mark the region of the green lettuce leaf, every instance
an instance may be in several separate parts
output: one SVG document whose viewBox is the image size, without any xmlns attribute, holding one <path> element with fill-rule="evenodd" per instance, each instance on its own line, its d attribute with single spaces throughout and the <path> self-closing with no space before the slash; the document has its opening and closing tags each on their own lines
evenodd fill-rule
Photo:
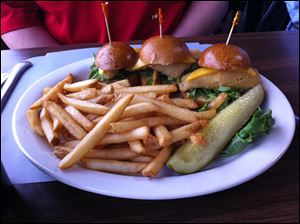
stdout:
<svg viewBox="0 0 300 224">
<path fill-rule="evenodd" d="M 272 111 L 268 110 L 264 112 L 262 109 L 258 108 L 258 109 L 253 115 L 249 122 L 233 137 L 226 149 L 221 152 L 221 155 L 226 157 L 235 155 L 239 153 L 250 144 L 258 137 L 264 134 L 269 132 L 274 123 L 274 119 L 272 117 Z"/>
<path fill-rule="evenodd" d="M 199 68 L 201 67 L 196 63 L 192 63 L 191 65 L 185 74 L 190 73 L 198 69 Z"/>
<path fill-rule="evenodd" d="M 175 84 L 179 83 L 180 77 L 176 78 L 174 78 L 164 75 L 160 73 L 158 73 L 159 75 L 158 77 L 160 84 Z"/>
<path fill-rule="evenodd" d="M 143 80 L 145 81 L 143 83 L 146 85 L 152 85 L 153 83 L 153 70 L 151 69 L 145 69 L 147 70 L 143 70 L 139 71 L 140 78 Z"/>
<path fill-rule="evenodd" d="M 226 93 L 228 96 L 226 100 L 218 109 L 218 111 L 220 111 L 226 107 L 232 102 L 238 98 L 246 92 L 246 90 L 238 89 L 234 89 L 230 87 L 222 86 L 221 87 L 213 89 L 199 88 L 194 88 L 187 91 L 187 96 L 193 99 L 194 100 L 201 99 L 206 102 L 210 102 L 214 100 L 220 93 Z M 207 105 L 208 105 L 207 103 L 206 107 L 201 106 L 203 107 L 197 109 L 197 111 L 202 111 L 207 110 L 209 109 Z"/>
</svg>

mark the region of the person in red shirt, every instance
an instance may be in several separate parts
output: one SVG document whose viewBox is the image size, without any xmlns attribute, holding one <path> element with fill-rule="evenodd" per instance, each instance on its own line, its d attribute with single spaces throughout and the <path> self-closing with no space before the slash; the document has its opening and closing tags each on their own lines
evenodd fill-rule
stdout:
<svg viewBox="0 0 300 224">
<path fill-rule="evenodd" d="M 37 47 L 54 46 L 65 44 L 92 43 L 104 43 L 108 41 L 107 37 L 107 33 L 100 3 L 105 1 L 7 1 L 1 1 L 1 37 L 10 49 L 15 49 Z M 152 17 L 160 6 L 164 16 L 163 33 L 180 37 L 193 36 L 211 33 L 216 27 L 227 12 L 228 2 L 224 1 L 205 1 L 199 2 L 177 1 L 111 1 L 109 4 L 109 22 L 111 37 L 113 41 L 124 41 L 142 39 L 146 39 L 159 33 L 158 22 L 153 20 Z"/>
</svg>

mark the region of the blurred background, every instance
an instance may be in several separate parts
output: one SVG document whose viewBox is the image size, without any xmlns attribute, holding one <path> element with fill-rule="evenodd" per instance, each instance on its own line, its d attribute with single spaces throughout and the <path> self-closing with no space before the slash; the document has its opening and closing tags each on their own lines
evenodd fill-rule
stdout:
<svg viewBox="0 0 300 224">
<path fill-rule="evenodd" d="M 240 20 L 239 25 L 235 28 L 234 33 L 241 32 L 256 32 L 275 31 L 294 30 L 298 31 L 299 27 L 299 2 L 297 1 L 298 7 L 298 11 L 295 11 L 295 5 L 294 1 L 228 1 L 228 8 L 226 14 L 216 28 L 210 35 L 228 33 L 233 19 L 236 11 L 239 10 L 242 12 Z M 8 49 L 7 45 L 6 45 L 1 36 L 1 50 Z M 296 22 L 292 20 L 293 16 L 296 20 Z M 58 1 L 57 4 L 61 4 Z M 289 9 L 289 5 L 291 6 Z M 298 20 L 296 17 L 298 16 Z"/>
</svg>

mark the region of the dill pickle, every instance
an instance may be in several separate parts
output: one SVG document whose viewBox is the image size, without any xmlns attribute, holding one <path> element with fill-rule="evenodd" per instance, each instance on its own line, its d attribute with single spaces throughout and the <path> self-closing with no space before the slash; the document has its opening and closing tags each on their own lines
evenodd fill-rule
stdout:
<svg viewBox="0 0 300 224">
<path fill-rule="evenodd" d="M 223 149 L 229 142 L 236 133 L 249 119 L 262 102 L 264 98 L 264 92 L 263 87 L 259 84 L 251 89 L 220 112 L 211 120 L 206 128 L 202 129 L 201 133 L 203 134 L 207 144 L 200 146 L 196 145 L 189 141 L 178 148 L 168 161 L 167 164 L 168 168 L 180 174 L 187 174 L 196 172 L 200 170 L 212 161 Z"/>
</svg>

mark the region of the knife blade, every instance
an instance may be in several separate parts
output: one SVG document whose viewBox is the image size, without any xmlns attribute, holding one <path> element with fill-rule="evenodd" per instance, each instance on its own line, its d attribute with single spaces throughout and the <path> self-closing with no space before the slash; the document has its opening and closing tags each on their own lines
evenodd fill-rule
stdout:
<svg viewBox="0 0 300 224">
<path fill-rule="evenodd" d="M 17 83 L 20 78 L 28 68 L 32 66 L 32 63 L 28 61 L 24 61 L 19 63 L 14 66 L 6 81 L 1 89 L 1 114 L 4 107 L 5 105 L 14 88 L 16 87 Z"/>
<path fill-rule="evenodd" d="M 2 73 L 1 76 L 1 90 L 3 85 L 7 79 L 9 75 L 9 73 Z"/>
</svg>

